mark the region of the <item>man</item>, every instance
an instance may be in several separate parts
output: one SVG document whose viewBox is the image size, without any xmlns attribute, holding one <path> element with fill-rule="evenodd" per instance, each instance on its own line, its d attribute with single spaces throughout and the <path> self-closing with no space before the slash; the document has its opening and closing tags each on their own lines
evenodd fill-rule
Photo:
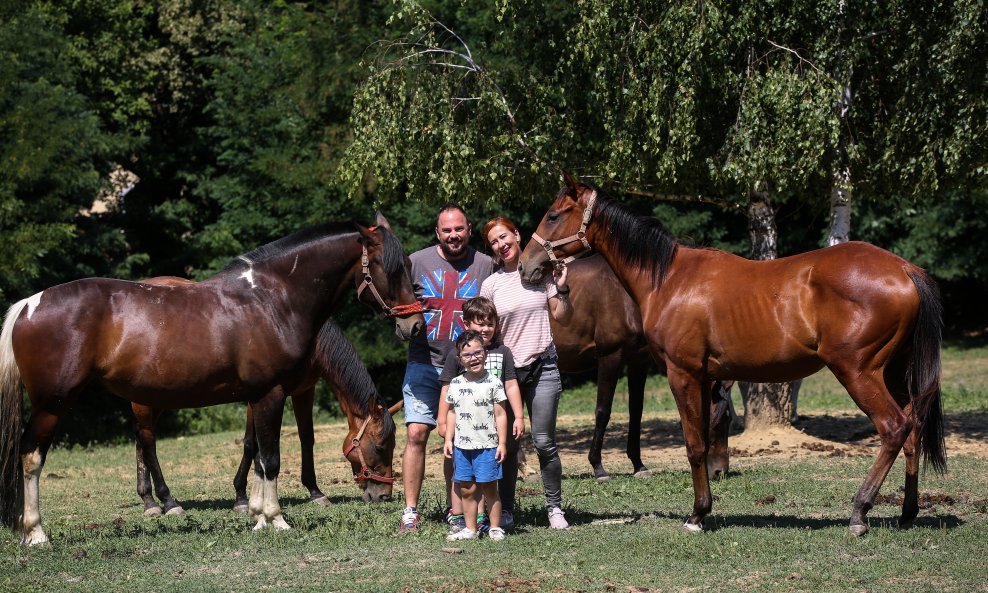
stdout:
<svg viewBox="0 0 988 593">
<path fill-rule="evenodd" d="M 440 210 L 435 230 L 439 244 L 413 253 L 410 257 L 416 293 L 423 305 L 428 332 L 412 339 L 409 346 L 407 367 L 403 383 L 403 393 L 407 440 L 402 459 L 402 475 L 406 508 L 402 516 L 399 534 L 416 531 L 419 521 L 417 506 L 425 471 L 425 452 L 429 435 L 436 426 L 441 386 L 439 379 L 447 354 L 457 336 L 463 331 L 462 306 L 464 301 L 479 295 L 481 284 L 492 272 L 494 266 L 490 257 L 475 250 L 468 245 L 472 229 L 462 208 L 451 201 Z"/>
</svg>

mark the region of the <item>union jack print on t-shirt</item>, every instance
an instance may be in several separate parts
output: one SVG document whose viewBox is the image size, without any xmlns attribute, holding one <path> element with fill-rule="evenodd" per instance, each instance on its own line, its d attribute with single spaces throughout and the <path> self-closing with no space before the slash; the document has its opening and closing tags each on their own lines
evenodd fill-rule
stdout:
<svg viewBox="0 0 988 593">
<path fill-rule="evenodd" d="M 464 301 L 479 295 L 479 284 L 468 271 L 457 272 L 438 269 L 421 277 L 422 293 L 424 312 L 428 330 L 427 338 L 431 341 L 446 339 L 454 340 L 463 331 L 462 306 Z"/>
</svg>

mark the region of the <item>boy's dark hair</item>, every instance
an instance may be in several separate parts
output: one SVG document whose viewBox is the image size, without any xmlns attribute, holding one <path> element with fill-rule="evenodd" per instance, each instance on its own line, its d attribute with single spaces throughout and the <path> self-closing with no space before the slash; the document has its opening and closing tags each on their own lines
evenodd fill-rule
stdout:
<svg viewBox="0 0 988 593">
<path fill-rule="evenodd" d="M 498 315 L 495 305 L 492 300 L 486 297 L 474 297 L 464 302 L 462 308 L 463 318 L 464 322 L 475 321 L 493 321 L 496 325 L 498 322 Z"/>
<path fill-rule="evenodd" d="M 458 354 L 470 341 L 479 341 L 483 346 L 483 339 L 479 332 L 472 330 L 465 330 L 455 339 L 455 344 Z"/>
</svg>

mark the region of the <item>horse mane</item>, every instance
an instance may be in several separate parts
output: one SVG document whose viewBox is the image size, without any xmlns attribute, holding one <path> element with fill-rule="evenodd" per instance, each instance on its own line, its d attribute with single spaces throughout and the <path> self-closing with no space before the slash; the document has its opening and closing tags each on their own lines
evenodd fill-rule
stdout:
<svg viewBox="0 0 988 593">
<path fill-rule="evenodd" d="M 330 222 L 305 228 L 284 237 L 258 247 L 232 260 L 223 268 L 222 272 L 240 271 L 251 262 L 258 263 L 290 253 L 297 249 L 330 237 L 356 232 L 354 222 Z M 404 269 L 404 253 L 400 242 L 394 234 L 384 227 L 376 227 L 383 241 L 383 265 L 390 282 L 400 282 Z"/>
<path fill-rule="evenodd" d="M 618 258 L 645 274 L 657 287 L 661 285 L 670 265 L 678 252 L 679 244 L 673 235 L 655 217 L 638 215 L 627 206 L 611 198 L 596 187 L 589 186 L 598 193 L 592 223 L 608 229 L 610 233 L 598 235 L 610 243 Z"/>
<path fill-rule="evenodd" d="M 357 415 L 365 417 L 370 414 L 372 405 L 379 405 L 379 395 L 376 387 L 353 344 L 347 339 L 338 325 L 331 320 L 327 320 L 320 329 L 316 339 L 315 360 L 338 391 L 337 396 L 346 398 L 353 412 Z M 388 436 L 396 430 L 391 414 L 384 412 L 382 416 L 382 436 Z"/>
</svg>

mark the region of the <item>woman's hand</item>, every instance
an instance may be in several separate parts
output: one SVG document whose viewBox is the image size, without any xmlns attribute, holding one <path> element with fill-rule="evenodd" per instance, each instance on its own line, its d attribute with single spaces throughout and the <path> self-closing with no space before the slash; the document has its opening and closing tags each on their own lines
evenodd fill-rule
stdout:
<svg viewBox="0 0 988 593">
<path fill-rule="evenodd" d="M 567 290 L 567 278 L 568 270 L 566 264 L 558 261 L 553 268 L 553 279 L 557 289 Z"/>
</svg>

